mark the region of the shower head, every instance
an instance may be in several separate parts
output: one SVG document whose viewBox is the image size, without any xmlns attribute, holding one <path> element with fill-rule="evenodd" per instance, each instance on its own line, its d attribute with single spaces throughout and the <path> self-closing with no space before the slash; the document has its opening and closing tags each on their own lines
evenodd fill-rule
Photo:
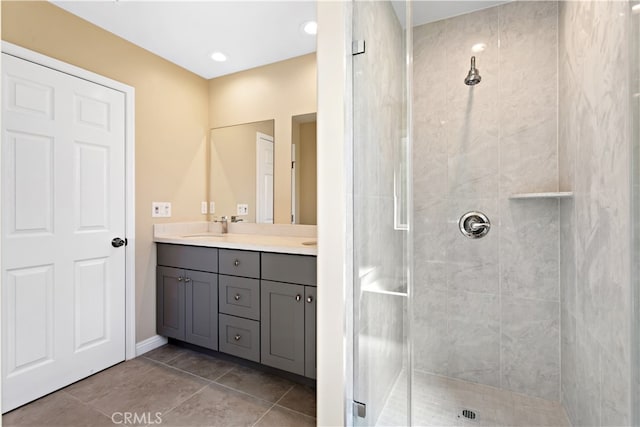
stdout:
<svg viewBox="0 0 640 427">
<path fill-rule="evenodd" d="M 464 81 L 465 84 L 469 86 L 473 86 L 481 82 L 481 77 L 479 74 L 479 70 L 476 68 L 475 63 L 475 56 L 471 56 L 471 67 L 467 76 Z"/>
</svg>

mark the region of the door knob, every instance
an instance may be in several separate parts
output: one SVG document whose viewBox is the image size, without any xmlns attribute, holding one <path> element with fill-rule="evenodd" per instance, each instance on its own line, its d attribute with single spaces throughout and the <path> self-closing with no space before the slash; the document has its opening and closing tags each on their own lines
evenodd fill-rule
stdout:
<svg viewBox="0 0 640 427">
<path fill-rule="evenodd" d="M 127 244 L 127 239 L 125 238 L 124 240 L 118 237 L 112 239 L 111 243 L 113 247 L 117 248 Z"/>
<path fill-rule="evenodd" d="M 313 302 L 313 298 L 312 296 L 308 296 L 306 300 L 308 302 L 306 303 L 311 303 Z"/>
</svg>

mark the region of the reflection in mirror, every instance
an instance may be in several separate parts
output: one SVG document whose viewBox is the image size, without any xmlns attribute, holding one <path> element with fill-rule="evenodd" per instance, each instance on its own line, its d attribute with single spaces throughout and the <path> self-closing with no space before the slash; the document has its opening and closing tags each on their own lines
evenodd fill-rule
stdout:
<svg viewBox="0 0 640 427">
<path fill-rule="evenodd" d="M 292 186 L 292 222 L 298 224 L 316 225 L 317 221 L 316 212 L 317 208 L 316 155 L 316 113 L 311 113 L 292 117 Z"/>
<path fill-rule="evenodd" d="M 212 129 L 210 137 L 209 200 L 215 203 L 215 212 L 211 212 L 217 217 L 226 216 L 236 216 L 244 222 L 252 222 L 273 223 L 274 128 L 274 120 L 262 121 Z M 246 211 L 242 210 L 246 205 Z"/>
</svg>

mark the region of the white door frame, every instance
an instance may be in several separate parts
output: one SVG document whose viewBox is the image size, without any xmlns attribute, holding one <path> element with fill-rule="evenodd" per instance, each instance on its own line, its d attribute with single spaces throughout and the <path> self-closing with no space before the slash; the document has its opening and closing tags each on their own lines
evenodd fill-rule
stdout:
<svg viewBox="0 0 640 427">
<path fill-rule="evenodd" d="M 126 360 L 136 357 L 135 316 L 135 178 L 135 115 L 135 91 L 133 87 L 72 65 L 10 43 L 2 41 L 2 52 L 24 60 L 86 80 L 121 92 L 125 95 L 125 233 L 128 243 L 125 249 L 125 354 Z"/>
</svg>

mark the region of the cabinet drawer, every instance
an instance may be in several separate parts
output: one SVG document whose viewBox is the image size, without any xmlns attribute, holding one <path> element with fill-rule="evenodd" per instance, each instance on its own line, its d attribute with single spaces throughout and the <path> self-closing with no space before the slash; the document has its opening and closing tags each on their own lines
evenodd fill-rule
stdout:
<svg viewBox="0 0 640 427">
<path fill-rule="evenodd" d="M 223 274 L 254 278 L 260 278 L 260 253 L 258 252 L 236 250 L 220 249 L 219 254 L 220 273 Z"/>
<path fill-rule="evenodd" d="M 256 320 L 260 320 L 260 283 L 257 279 L 220 275 L 219 278 L 219 312 L 227 314 Z"/>
<path fill-rule="evenodd" d="M 268 253 L 262 253 L 262 263 L 261 278 L 267 280 L 316 286 L 317 281 L 316 276 L 316 256 L 308 256 Z"/>
<path fill-rule="evenodd" d="M 257 362 L 260 362 L 260 342 L 259 338 L 260 332 L 260 322 L 221 314 L 219 316 L 219 351 Z"/>
<path fill-rule="evenodd" d="M 210 272 L 218 272 L 218 249 L 214 248 L 180 245 L 157 243 L 157 265 Z"/>
</svg>

